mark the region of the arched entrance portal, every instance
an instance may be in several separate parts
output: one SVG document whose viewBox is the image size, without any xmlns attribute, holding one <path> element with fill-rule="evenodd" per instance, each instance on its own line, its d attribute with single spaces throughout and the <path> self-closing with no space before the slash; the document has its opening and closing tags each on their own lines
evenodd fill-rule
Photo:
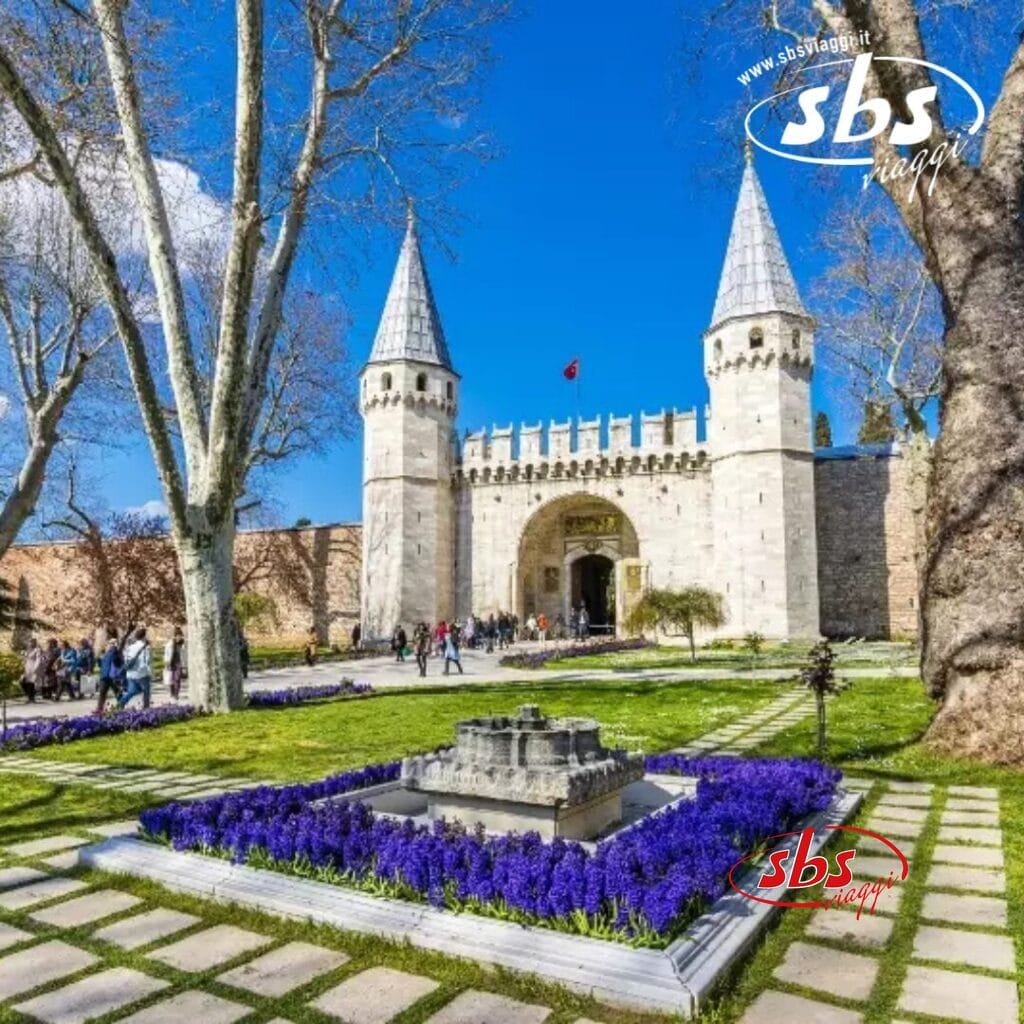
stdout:
<svg viewBox="0 0 1024 1024">
<path fill-rule="evenodd" d="M 620 629 L 633 594 L 639 595 L 642 573 L 637 533 L 627 515 L 610 500 L 580 493 L 557 498 L 540 507 L 528 520 L 521 535 L 514 574 L 515 588 L 514 610 L 523 623 L 532 615 L 545 614 L 553 627 L 568 625 L 572 609 L 586 606 L 593 631 L 596 635 L 609 635 Z"/>
<path fill-rule="evenodd" d="M 597 634 L 606 634 L 615 631 L 615 585 L 614 562 L 608 556 L 600 554 L 587 554 L 571 562 L 571 601 L 574 608 L 587 607 L 591 631 Z"/>
</svg>

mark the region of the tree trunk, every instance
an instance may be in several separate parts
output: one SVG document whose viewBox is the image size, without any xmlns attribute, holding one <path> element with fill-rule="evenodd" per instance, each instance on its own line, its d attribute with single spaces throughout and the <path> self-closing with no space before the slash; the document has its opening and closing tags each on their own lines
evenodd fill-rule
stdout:
<svg viewBox="0 0 1024 1024">
<path fill-rule="evenodd" d="M 927 542 L 927 501 L 929 477 L 931 466 L 931 445 L 926 429 L 920 430 L 911 430 L 906 438 L 904 450 L 907 463 L 907 486 L 912 520 L 915 575 L 918 595 L 922 594 Z M 917 604 L 917 637 L 923 636 L 923 606 L 919 596 Z"/>
<path fill-rule="evenodd" d="M 817 725 L 817 740 L 818 756 L 824 759 L 826 751 L 827 734 L 826 719 L 825 698 L 823 692 L 816 692 L 816 699 Z"/>
<path fill-rule="evenodd" d="M 691 660 L 695 662 L 696 658 L 695 638 L 692 626 L 687 633 L 689 641 L 691 656 Z"/>
<path fill-rule="evenodd" d="M 941 751 L 1001 763 L 1024 761 L 1024 351 L 1024 238 L 1018 225 L 1006 224 L 1007 210 L 990 218 L 983 244 L 950 231 L 949 246 L 959 243 L 966 274 L 948 318 L 940 435 L 934 449 L 927 505 L 928 548 L 923 571 L 923 675 L 930 694 L 943 701 L 928 736 Z"/>
<path fill-rule="evenodd" d="M 190 702 L 197 706 L 221 711 L 241 708 L 244 702 L 239 651 L 239 635 L 233 607 L 233 587 L 232 572 L 234 529 L 230 521 L 226 526 L 206 532 L 195 531 L 178 540 L 184 590 L 187 625 L 187 663 Z"/>
</svg>

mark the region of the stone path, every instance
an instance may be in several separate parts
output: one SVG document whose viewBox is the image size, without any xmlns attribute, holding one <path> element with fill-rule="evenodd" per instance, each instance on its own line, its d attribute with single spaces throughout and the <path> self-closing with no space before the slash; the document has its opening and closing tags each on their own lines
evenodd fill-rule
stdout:
<svg viewBox="0 0 1024 1024">
<path fill-rule="evenodd" d="M 386 1024 L 411 1010 L 428 1024 L 541 1024 L 554 1014 L 550 1008 L 487 991 L 465 990 L 428 976 L 354 961 L 346 951 L 304 941 L 289 941 L 160 906 L 112 886 L 99 888 L 42 868 L 44 855 L 72 851 L 84 842 L 125 831 L 129 822 L 91 828 L 92 836 L 63 834 L 9 846 L 0 853 L 0 1006 L 47 1024 L 82 1024 L 98 1017 L 121 1024 L 231 1024 L 252 1018 L 282 1024 L 297 1020 L 332 1020 L 349 1024 Z M 573 1024 L 598 1024 L 581 1018 Z"/>
<path fill-rule="evenodd" d="M 673 752 L 695 756 L 712 755 L 727 755 L 740 756 L 750 749 L 760 745 L 807 716 L 815 709 L 813 699 L 804 688 L 792 687 L 762 708 L 700 737 L 683 746 L 675 748 Z"/>
<path fill-rule="evenodd" d="M 58 783 L 72 785 L 76 784 L 130 793 L 147 792 L 161 798 L 184 800 L 215 796 L 229 791 L 254 787 L 262 784 L 280 785 L 276 782 L 176 771 L 57 761 L 49 761 L 39 757 L 5 755 L 0 758 L 0 772 L 38 776 Z M 20 850 L 20 856 L 44 851 L 41 847 L 34 850 Z M 54 842 L 51 836 L 40 843 Z"/>
<path fill-rule="evenodd" d="M 893 839 L 910 860 L 912 878 L 924 880 L 920 910 L 914 921 L 913 947 L 903 973 L 895 1006 L 885 1008 L 896 1024 L 906 1015 L 981 1024 L 1017 1024 L 1020 1012 L 1013 940 L 1007 929 L 1006 883 L 997 790 L 982 787 L 951 786 L 944 790 L 928 783 L 889 783 L 863 827 Z M 814 910 L 801 939 L 791 943 L 773 975 L 781 987 L 762 992 L 747 1010 L 740 1024 L 775 1024 L 782 1018 L 815 1024 L 857 1024 L 865 1019 L 864 1005 L 870 1000 L 888 950 L 900 896 L 898 888 L 888 891 L 876 914 L 857 917 L 853 909 Z M 892 852 L 870 837 L 861 837 L 853 863 L 854 881 L 878 879 L 898 863 Z M 917 856 L 914 851 L 926 832 L 929 838 Z"/>
</svg>

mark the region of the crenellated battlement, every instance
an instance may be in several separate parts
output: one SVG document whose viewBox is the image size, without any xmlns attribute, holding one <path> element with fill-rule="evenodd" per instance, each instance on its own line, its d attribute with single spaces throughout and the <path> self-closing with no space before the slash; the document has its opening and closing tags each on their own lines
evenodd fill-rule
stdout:
<svg viewBox="0 0 1024 1024">
<path fill-rule="evenodd" d="M 521 424 L 517 431 L 513 425 L 466 433 L 457 456 L 457 476 L 471 483 L 537 479 L 584 475 L 602 476 L 642 473 L 695 471 L 707 465 L 709 450 L 707 442 L 699 438 L 696 408 L 640 415 L 635 440 L 633 416 L 601 418 L 531 425 Z"/>
</svg>

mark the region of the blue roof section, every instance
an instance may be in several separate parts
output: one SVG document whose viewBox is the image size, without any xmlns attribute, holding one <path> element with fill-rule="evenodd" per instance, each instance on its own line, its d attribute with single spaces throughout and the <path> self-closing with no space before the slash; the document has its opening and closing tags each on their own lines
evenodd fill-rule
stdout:
<svg viewBox="0 0 1024 1024">
<path fill-rule="evenodd" d="M 892 457 L 900 455 L 900 447 L 898 442 L 863 444 L 815 448 L 815 460 L 846 460 L 875 458 L 875 459 Z"/>
</svg>

